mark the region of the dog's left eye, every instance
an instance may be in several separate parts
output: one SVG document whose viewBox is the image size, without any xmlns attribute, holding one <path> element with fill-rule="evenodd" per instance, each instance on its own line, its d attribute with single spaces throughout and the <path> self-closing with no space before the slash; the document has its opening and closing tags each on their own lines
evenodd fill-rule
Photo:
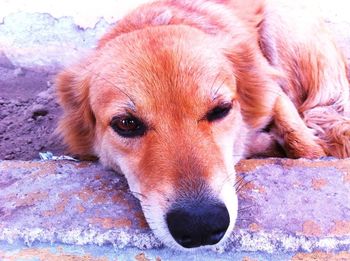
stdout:
<svg viewBox="0 0 350 261">
<path fill-rule="evenodd" d="M 206 114 L 206 119 L 210 122 L 218 120 L 223 118 L 227 116 L 232 108 L 232 103 L 223 103 L 225 104 L 221 104 L 215 107 Z"/>
<path fill-rule="evenodd" d="M 144 135 L 147 129 L 145 125 L 142 121 L 137 118 L 133 116 L 118 116 L 113 118 L 110 124 L 110 125 L 114 131 L 118 134 L 123 137 L 130 138 L 136 137 Z"/>
</svg>

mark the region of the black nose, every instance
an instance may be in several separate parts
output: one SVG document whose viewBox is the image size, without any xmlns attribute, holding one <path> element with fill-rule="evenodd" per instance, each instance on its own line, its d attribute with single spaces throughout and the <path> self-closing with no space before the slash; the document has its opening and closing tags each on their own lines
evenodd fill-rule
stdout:
<svg viewBox="0 0 350 261">
<path fill-rule="evenodd" d="M 216 203 L 212 204 L 208 203 L 201 203 L 197 204 L 193 203 L 194 204 L 184 204 L 180 207 L 178 206 L 171 209 L 167 214 L 166 219 L 169 230 L 174 239 L 183 247 L 188 248 L 198 247 L 202 245 L 212 245 L 218 243 L 224 235 L 229 225 L 230 220 L 228 211 L 224 204 L 220 203 Z"/>
</svg>

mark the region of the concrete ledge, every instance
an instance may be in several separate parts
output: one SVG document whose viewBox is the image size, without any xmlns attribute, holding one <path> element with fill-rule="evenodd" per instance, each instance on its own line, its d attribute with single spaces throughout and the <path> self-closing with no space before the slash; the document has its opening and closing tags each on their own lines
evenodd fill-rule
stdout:
<svg viewBox="0 0 350 261">
<path fill-rule="evenodd" d="M 86 162 L 75 163 L 64 161 L 29 162 L 19 161 L 0 161 L 0 259 L 16 260 L 25 254 L 37 258 L 43 255 L 75 255 L 80 257 L 103 258 L 107 260 L 122 256 L 130 258 L 141 254 L 141 258 L 157 258 L 168 260 L 183 255 L 188 261 L 191 256 L 187 253 L 175 253 L 161 244 L 150 231 L 137 201 L 128 190 L 126 181 L 122 175 L 103 169 L 100 165 Z M 201 260 L 208 260 L 215 257 L 243 260 L 247 257 L 260 260 L 287 260 L 293 258 L 318 256 L 317 260 L 330 260 L 328 255 L 350 258 L 350 178 L 350 159 L 341 160 L 327 159 L 318 161 L 279 159 L 241 161 L 237 168 L 238 175 L 248 183 L 239 190 L 240 206 L 239 218 L 236 230 L 225 244 L 201 255 Z M 198 253 L 192 256 L 194 261 Z"/>
</svg>

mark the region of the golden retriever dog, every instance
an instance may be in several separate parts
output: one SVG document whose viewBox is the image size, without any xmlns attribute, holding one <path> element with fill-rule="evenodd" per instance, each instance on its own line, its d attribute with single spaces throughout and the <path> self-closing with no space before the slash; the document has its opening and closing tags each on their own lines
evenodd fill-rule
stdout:
<svg viewBox="0 0 350 261">
<path fill-rule="evenodd" d="M 74 155 L 95 155 L 106 166 L 122 172 L 126 177 L 131 191 L 138 195 L 146 220 L 156 236 L 168 246 L 184 249 L 220 244 L 229 236 L 235 226 L 238 205 L 235 187 L 235 165 L 240 159 L 273 151 L 276 144 L 282 148 L 286 156 L 294 158 L 315 158 L 326 156 L 346 157 L 350 155 L 349 87 L 345 59 L 328 34 L 320 19 L 286 9 L 278 1 L 246 0 L 161 0 L 143 5 L 118 22 L 99 42 L 89 56 L 59 74 L 57 80 L 59 102 L 63 108 L 63 114 L 58 129 Z"/>
</svg>

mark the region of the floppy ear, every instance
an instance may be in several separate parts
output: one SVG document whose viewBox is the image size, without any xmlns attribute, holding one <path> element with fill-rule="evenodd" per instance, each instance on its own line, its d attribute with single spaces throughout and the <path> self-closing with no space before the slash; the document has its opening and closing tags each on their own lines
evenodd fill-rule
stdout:
<svg viewBox="0 0 350 261">
<path fill-rule="evenodd" d="M 263 128 L 272 119 L 274 104 L 281 90 L 276 82 L 283 78 L 282 74 L 270 66 L 259 50 L 257 46 L 249 46 L 249 42 L 244 42 L 246 43 L 237 46 L 233 50 L 235 51 L 226 51 L 227 56 L 232 65 L 237 82 L 237 91 L 238 97 L 245 120 L 252 128 Z"/>
<path fill-rule="evenodd" d="M 63 109 L 63 114 L 58 125 L 57 131 L 67 145 L 70 152 L 84 157 L 93 155 L 93 146 L 95 131 L 95 117 L 90 106 L 89 98 L 90 78 L 86 69 L 81 66 L 76 66 L 65 70 L 58 75 L 56 81 L 56 88 L 59 103 Z"/>
</svg>

